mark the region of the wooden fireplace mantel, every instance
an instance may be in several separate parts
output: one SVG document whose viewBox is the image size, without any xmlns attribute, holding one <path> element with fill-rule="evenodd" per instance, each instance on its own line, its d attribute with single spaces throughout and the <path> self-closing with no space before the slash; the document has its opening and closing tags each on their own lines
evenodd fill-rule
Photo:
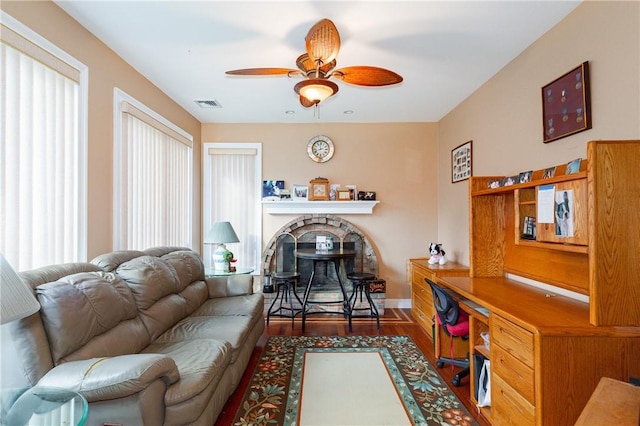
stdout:
<svg viewBox="0 0 640 426">
<path fill-rule="evenodd" d="M 295 201 L 262 201 L 264 209 L 268 214 L 276 215 L 277 214 L 338 214 L 372 214 L 374 208 L 380 201 Z"/>
</svg>

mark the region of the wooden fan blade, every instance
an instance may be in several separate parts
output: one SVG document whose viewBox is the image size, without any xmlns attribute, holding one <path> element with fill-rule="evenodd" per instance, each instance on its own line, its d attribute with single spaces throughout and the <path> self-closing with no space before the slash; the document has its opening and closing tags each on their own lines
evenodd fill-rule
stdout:
<svg viewBox="0 0 640 426">
<path fill-rule="evenodd" d="M 311 60 L 315 61 L 319 60 L 324 64 L 331 62 L 336 58 L 340 48 L 340 37 L 337 28 L 331 20 L 327 19 L 322 19 L 310 29 L 305 39 L 307 52 Z"/>
<path fill-rule="evenodd" d="M 300 95 L 300 97 L 299 97 L 301 105 L 306 108 L 312 107 L 315 104 L 304 97 L 305 96 Z"/>
<path fill-rule="evenodd" d="M 403 81 L 403 77 L 392 71 L 378 67 L 366 66 L 354 66 L 350 67 L 347 67 L 334 71 L 331 76 L 342 80 L 347 83 L 364 86 L 383 86 L 397 84 Z"/>
<path fill-rule="evenodd" d="M 225 74 L 232 75 L 285 75 L 293 72 L 297 74 L 300 72 L 298 70 L 286 68 L 251 68 L 249 69 L 242 69 L 226 71 Z"/>
</svg>

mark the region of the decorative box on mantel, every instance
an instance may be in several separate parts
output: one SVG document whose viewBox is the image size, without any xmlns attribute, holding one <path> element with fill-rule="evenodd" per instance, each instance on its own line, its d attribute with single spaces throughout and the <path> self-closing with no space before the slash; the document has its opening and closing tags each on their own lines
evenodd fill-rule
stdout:
<svg viewBox="0 0 640 426">
<path fill-rule="evenodd" d="M 374 208 L 380 201 L 291 201 L 263 201 L 262 203 L 267 213 L 272 214 L 315 214 L 319 213 L 328 214 L 372 214 Z"/>
</svg>

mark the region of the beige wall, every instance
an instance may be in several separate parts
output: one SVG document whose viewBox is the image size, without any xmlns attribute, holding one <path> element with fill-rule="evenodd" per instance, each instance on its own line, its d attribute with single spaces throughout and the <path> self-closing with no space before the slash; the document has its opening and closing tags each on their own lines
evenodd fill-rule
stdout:
<svg viewBox="0 0 640 426">
<path fill-rule="evenodd" d="M 387 280 L 389 298 L 410 298 L 405 271 L 406 258 L 426 256 L 426 245 L 432 241 L 443 242 L 450 258 L 468 264 L 468 208 L 466 183 L 450 184 L 450 149 L 473 139 L 474 175 L 513 174 L 526 170 L 542 168 L 586 156 L 586 142 L 591 139 L 640 138 L 640 2 L 585 2 L 438 123 L 261 125 L 209 124 L 202 125 L 49 0 L 33 2 L 2 1 L 0 8 L 89 66 L 89 227 L 88 258 L 112 248 L 113 87 L 120 88 L 194 136 L 194 249 L 201 248 L 201 142 L 261 142 L 263 146 L 263 179 L 285 179 L 288 188 L 292 183 L 306 183 L 313 177 L 322 176 L 340 184 L 356 184 L 360 189 L 375 190 L 381 202 L 371 215 L 350 215 L 345 218 L 360 227 L 374 243 L 381 263 L 380 275 Z M 547 144 L 541 141 L 540 87 L 586 60 L 590 61 L 593 129 Z M 314 164 L 306 155 L 307 140 L 320 133 L 332 138 L 337 146 L 334 158 L 326 164 Z M 263 219 L 264 241 L 294 216 L 265 215 Z"/>
<path fill-rule="evenodd" d="M 89 67 L 88 168 L 88 259 L 112 249 L 113 169 L 113 88 L 118 87 L 190 134 L 194 137 L 194 201 L 193 210 L 194 236 L 193 245 L 197 250 L 200 246 L 200 178 L 201 162 L 200 123 L 141 75 L 51 1 L 0 1 L 1 9 Z"/>
<path fill-rule="evenodd" d="M 464 263 L 468 264 L 469 255 L 468 240 L 468 184 L 464 183 L 450 184 L 450 150 L 467 140 L 473 140 L 473 175 L 510 175 L 565 163 L 576 158 L 586 158 L 586 145 L 589 140 L 602 139 L 640 139 L 640 2 L 603 2 L 587 1 L 579 6 L 564 20 L 538 40 L 495 76 L 439 122 L 438 233 L 440 241 Z M 546 144 L 542 143 L 541 87 L 574 68 L 584 61 L 590 61 L 591 89 L 592 129 Z"/>
<path fill-rule="evenodd" d="M 437 145 L 437 125 L 425 123 L 381 124 L 319 124 L 283 124 L 257 125 L 237 124 L 204 124 L 202 130 L 202 142 L 261 142 L 263 150 L 263 179 L 283 179 L 287 188 L 294 184 L 306 184 L 315 177 L 323 176 L 333 183 L 357 185 L 358 189 L 376 191 L 379 202 L 371 215 L 343 215 L 345 219 L 357 225 L 373 243 L 380 263 L 380 276 L 387 281 L 387 298 L 410 299 L 410 290 L 406 283 L 406 258 L 425 256 L 428 243 L 437 237 L 436 161 Z M 318 134 L 329 136 L 335 144 L 335 154 L 331 160 L 323 164 L 314 163 L 307 155 L 307 141 Z M 263 213 L 263 245 L 283 225 L 297 216 L 271 215 Z"/>
</svg>

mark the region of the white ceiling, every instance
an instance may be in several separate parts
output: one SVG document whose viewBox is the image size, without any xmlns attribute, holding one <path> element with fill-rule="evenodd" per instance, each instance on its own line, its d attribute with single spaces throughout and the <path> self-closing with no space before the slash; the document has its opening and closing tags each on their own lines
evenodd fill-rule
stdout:
<svg viewBox="0 0 640 426">
<path fill-rule="evenodd" d="M 57 4 L 201 122 L 233 123 L 378 122 L 433 122 L 439 120 L 576 7 L 580 1 L 308 1 L 134 1 L 56 0 Z M 243 77 L 225 75 L 225 71 L 239 68 L 272 67 L 296 68 L 295 59 L 306 50 L 304 39 L 309 28 L 322 18 L 329 18 L 337 25 L 342 41 L 337 68 L 356 65 L 378 66 L 395 71 L 404 77 L 404 82 L 394 86 L 369 88 L 350 85 L 335 79 L 341 89 L 335 96 L 320 104 L 318 119 L 312 108 L 304 109 L 292 88 L 299 79 L 282 76 Z M 201 109 L 193 100 L 213 100 L 220 103 L 223 108 Z"/>
</svg>

